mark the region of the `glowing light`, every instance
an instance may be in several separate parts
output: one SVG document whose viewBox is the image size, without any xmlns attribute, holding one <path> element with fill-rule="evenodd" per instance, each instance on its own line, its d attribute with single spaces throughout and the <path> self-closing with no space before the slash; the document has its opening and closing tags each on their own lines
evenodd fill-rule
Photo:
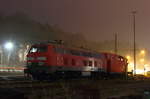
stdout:
<svg viewBox="0 0 150 99">
<path fill-rule="evenodd" d="M 149 64 L 145 64 L 144 67 L 146 72 L 149 71 L 150 71 L 150 66 L 149 68 L 150 65 Z"/>
<path fill-rule="evenodd" d="M 131 58 L 128 54 L 126 57 L 129 61 Z"/>
<path fill-rule="evenodd" d="M 142 62 L 146 61 L 144 59 L 140 59 L 140 62 L 144 63 Z"/>
<path fill-rule="evenodd" d="M 134 63 L 130 62 L 128 65 L 128 71 L 132 71 L 134 68 Z"/>
<path fill-rule="evenodd" d="M 149 67 L 149 64 L 145 64 L 144 67 Z"/>
<path fill-rule="evenodd" d="M 137 69 L 136 72 L 136 74 L 144 74 L 145 71 L 141 69 Z"/>
<path fill-rule="evenodd" d="M 6 49 L 11 50 L 12 50 L 14 46 L 12 42 L 7 42 L 4 46 Z"/>
<path fill-rule="evenodd" d="M 145 50 L 141 50 L 141 52 L 140 52 L 143 56 L 145 54 Z"/>
</svg>

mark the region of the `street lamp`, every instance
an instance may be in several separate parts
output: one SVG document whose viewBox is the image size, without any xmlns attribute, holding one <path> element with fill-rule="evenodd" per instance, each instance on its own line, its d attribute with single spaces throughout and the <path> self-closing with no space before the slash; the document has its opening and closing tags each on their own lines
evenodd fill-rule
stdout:
<svg viewBox="0 0 150 99">
<path fill-rule="evenodd" d="M 11 52 L 14 46 L 15 45 L 11 42 L 6 42 L 4 45 L 4 47 L 7 51 L 8 49 L 8 64 L 10 64 L 10 60 Z"/>
<path fill-rule="evenodd" d="M 1 47 L 0 52 L 0 63 L 2 67 L 3 61 L 2 59 L 3 55 L 2 54 L 3 52 Z"/>
<path fill-rule="evenodd" d="M 135 33 L 135 16 L 137 12 L 138 11 L 132 11 L 133 19 L 133 27 L 134 39 L 134 54 L 133 52 L 134 56 L 134 75 L 136 75 L 136 46 Z"/>
<path fill-rule="evenodd" d="M 140 53 L 140 54 L 144 56 L 145 54 L 145 50 L 141 50 Z"/>
<path fill-rule="evenodd" d="M 6 44 L 5 42 L 5 46 L 4 44 L 5 49 L 10 50 L 12 50 L 14 46 L 12 42 L 7 42 Z"/>
<path fill-rule="evenodd" d="M 126 57 L 129 61 L 131 58 L 131 56 L 127 55 Z"/>
<path fill-rule="evenodd" d="M 139 62 L 144 63 L 145 60 L 143 58 L 139 60 L 141 61 Z"/>
</svg>

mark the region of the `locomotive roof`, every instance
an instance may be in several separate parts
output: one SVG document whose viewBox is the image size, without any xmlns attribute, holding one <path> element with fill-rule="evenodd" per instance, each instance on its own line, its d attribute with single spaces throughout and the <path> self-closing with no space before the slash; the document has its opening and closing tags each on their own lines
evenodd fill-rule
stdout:
<svg viewBox="0 0 150 99">
<path fill-rule="evenodd" d="M 102 52 L 102 54 L 108 55 L 121 57 L 127 60 L 127 58 L 121 55 L 116 54 L 114 53 L 106 52 Z"/>
<path fill-rule="evenodd" d="M 63 44 L 59 44 L 51 43 L 37 43 L 32 45 L 33 46 L 40 46 L 44 45 L 42 46 L 47 45 L 54 46 L 62 48 L 64 48 L 68 49 L 81 51 L 95 53 L 101 53 L 93 50 L 92 50 L 82 47 L 75 47 L 67 46 Z"/>
<path fill-rule="evenodd" d="M 53 41 L 55 42 L 44 42 L 40 43 L 42 42 L 38 43 L 32 45 L 34 46 L 41 45 L 47 45 L 56 46 L 62 48 L 64 48 L 72 50 L 76 50 L 85 52 L 96 53 L 109 55 L 118 56 L 125 58 L 125 57 L 122 56 L 114 53 L 106 52 L 99 52 L 85 48 L 81 46 L 82 47 L 73 47 L 65 45 L 63 44 L 65 43 L 58 42 L 60 43 Z"/>
</svg>

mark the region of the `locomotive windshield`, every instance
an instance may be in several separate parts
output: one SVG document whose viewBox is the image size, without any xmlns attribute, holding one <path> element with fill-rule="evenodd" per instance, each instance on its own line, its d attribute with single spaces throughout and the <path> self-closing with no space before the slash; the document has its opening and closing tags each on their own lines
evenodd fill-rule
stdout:
<svg viewBox="0 0 150 99">
<path fill-rule="evenodd" d="M 47 46 L 34 46 L 30 49 L 29 53 L 42 52 L 47 52 L 47 48 L 48 50 Z"/>
</svg>

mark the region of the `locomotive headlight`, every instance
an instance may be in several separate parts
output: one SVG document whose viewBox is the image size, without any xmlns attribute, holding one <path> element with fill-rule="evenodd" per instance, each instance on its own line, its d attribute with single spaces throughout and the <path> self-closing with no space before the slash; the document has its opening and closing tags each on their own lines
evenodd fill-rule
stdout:
<svg viewBox="0 0 150 99">
<path fill-rule="evenodd" d="M 34 57 L 27 57 L 27 60 L 34 60 Z"/>
<path fill-rule="evenodd" d="M 48 59 L 45 57 L 37 57 L 37 60 L 44 60 L 44 61 Z"/>
</svg>

